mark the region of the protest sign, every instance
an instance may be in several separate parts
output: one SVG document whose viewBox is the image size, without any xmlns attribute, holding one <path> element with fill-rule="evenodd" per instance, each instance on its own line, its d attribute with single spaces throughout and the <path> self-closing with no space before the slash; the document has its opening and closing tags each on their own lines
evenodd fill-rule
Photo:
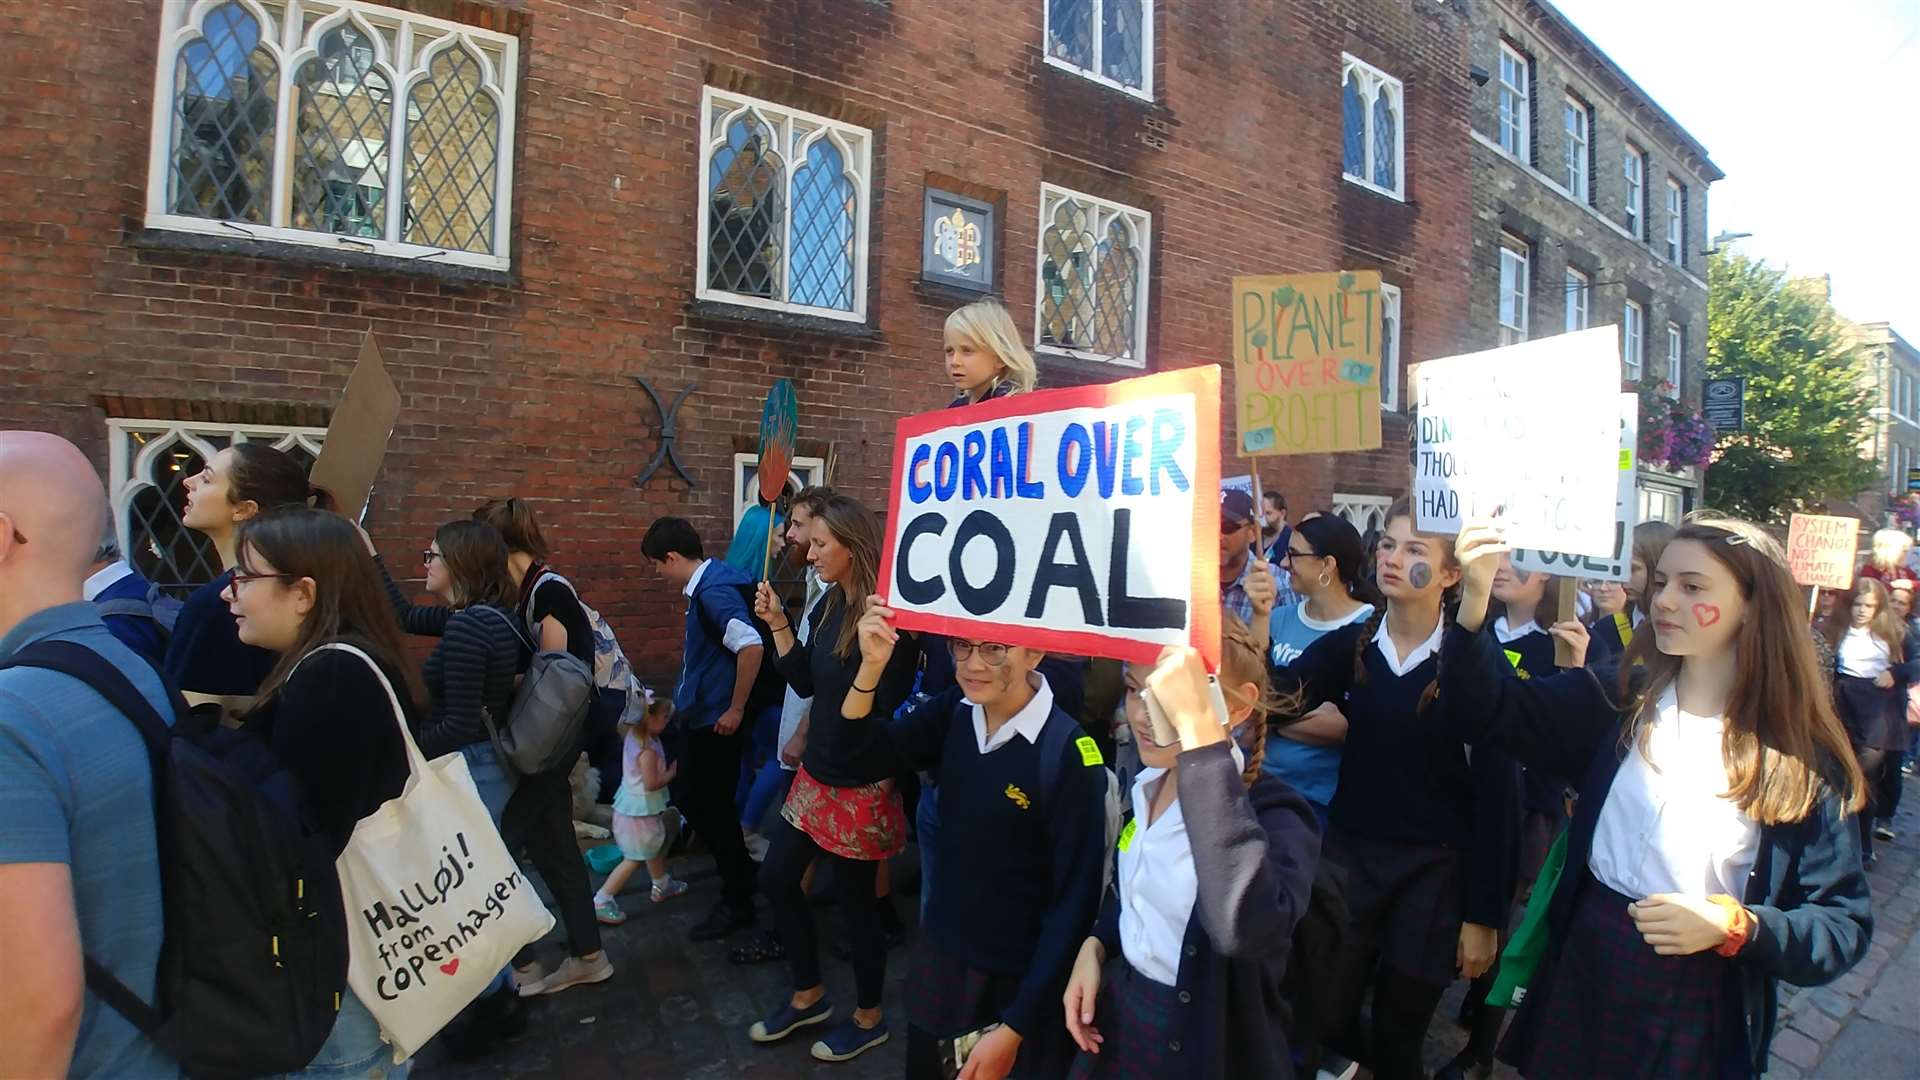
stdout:
<svg viewBox="0 0 1920 1080">
<path fill-rule="evenodd" d="M 1232 490 L 1244 491 L 1250 498 L 1254 498 L 1255 477 L 1249 473 L 1228 477 L 1223 477 L 1220 482 L 1221 491 Z"/>
<path fill-rule="evenodd" d="M 1379 274 L 1373 270 L 1308 274 L 1234 277 L 1233 286 L 1235 386 L 1238 452 L 1247 456 L 1363 450 L 1380 448 L 1381 323 Z"/>
<path fill-rule="evenodd" d="M 1512 545 L 1605 558 L 1614 552 L 1619 435 L 1617 410 L 1590 405 L 1619 398 L 1620 376 L 1617 330 L 1604 326 L 1483 352 L 1424 362 L 1414 369 L 1418 430 L 1414 476 L 1416 527 L 1426 533 L 1458 533 L 1464 519 L 1502 516 Z"/>
<path fill-rule="evenodd" d="M 1638 504 L 1636 484 L 1639 403 L 1637 394 L 1620 393 L 1620 434 L 1613 549 L 1609 555 L 1600 557 L 1516 547 L 1512 554 L 1512 565 L 1519 570 L 1619 582 L 1630 581 L 1632 534 L 1637 524 Z"/>
<path fill-rule="evenodd" d="M 331 493 L 341 514 L 356 522 L 362 519 L 400 409 L 400 395 L 385 368 L 383 358 L 371 332 L 364 339 L 356 367 L 348 381 L 340 405 L 335 409 L 320 453 L 311 470 L 310 483 Z"/>
<path fill-rule="evenodd" d="M 1218 527 L 1220 389 L 1218 368 L 1208 365 L 1113 383 L 1028 394 L 903 419 L 897 424 L 888 528 L 878 586 L 904 628 L 1084 655 L 1151 662 L 1165 645 L 1192 644 L 1216 667 L 1219 645 Z"/>
<path fill-rule="evenodd" d="M 769 579 L 779 517 L 778 505 L 790 475 L 797 437 L 797 399 L 791 382 L 783 377 L 773 384 L 766 399 L 761 420 L 757 476 L 761 500 L 767 504 L 768 532 L 760 581 Z"/>
<path fill-rule="evenodd" d="M 1796 514 L 1791 515 L 1787 547 L 1788 564 L 1794 580 L 1803 585 L 1835 589 L 1849 589 L 1853 583 L 1859 526 L 1858 520 L 1849 517 Z"/>
</svg>

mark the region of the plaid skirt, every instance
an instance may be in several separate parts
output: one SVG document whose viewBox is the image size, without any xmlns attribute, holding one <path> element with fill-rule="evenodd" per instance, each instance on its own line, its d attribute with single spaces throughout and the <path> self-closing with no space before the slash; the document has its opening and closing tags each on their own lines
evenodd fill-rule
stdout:
<svg viewBox="0 0 1920 1080">
<path fill-rule="evenodd" d="M 1095 1025 L 1105 1038 L 1097 1055 L 1079 1052 L 1068 1075 L 1069 1080 L 1163 1080 L 1192 1075 L 1195 1065 L 1181 1056 L 1172 1026 L 1177 991 L 1137 973 L 1124 959 L 1111 966 L 1097 1003 Z"/>
<path fill-rule="evenodd" d="M 1335 825 L 1329 830 L 1322 854 L 1348 873 L 1347 902 L 1351 918 L 1347 949 L 1377 946 L 1381 963 L 1393 970 L 1431 984 L 1447 986 L 1457 979 L 1456 958 L 1462 922 L 1462 853 L 1457 849 L 1377 840 L 1353 834 Z"/>
<path fill-rule="evenodd" d="M 803 766 L 796 771 L 782 814 L 785 820 L 811 838 L 822 850 L 839 857 L 862 861 L 879 861 L 900 853 L 906 845 L 908 831 L 902 803 L 891 780 L 854 787 L 835 787 L 819 782 Z"/>
<path fill-rule="evenodd" d="M 1729 961 L 1710 951 L 1689 956 L 1661 956 L 1645 943 L 1627 911 L 1632 899 L 1608 888 L 1581 870 L 1585 876 L 1560 957 L 1549 981 L 1528 998 L 1499 1055 L 1530 1080 L 1748 1076 L 1744 1027 L 1731 1006 Z"/>
<path fill-rule="evenodd" d="M 1019 994 L 1022 975 L 986 972 L 968 965 L 963 958 L 940 947 L 923 928 L 916 941 L 902 993 L 910 1025 L 939 1040 L 949 1040 L 997 1022 Z M 1063 1075 L 1072 1059 L 1074 1047 L 1056 1013 L 1040 1032 L 1024 1033 L 1010 1079 L 1054 1080 Z M 1057 1001 L 1064 991 L 1064 978 L 1053 997 Z"/>
</svg>

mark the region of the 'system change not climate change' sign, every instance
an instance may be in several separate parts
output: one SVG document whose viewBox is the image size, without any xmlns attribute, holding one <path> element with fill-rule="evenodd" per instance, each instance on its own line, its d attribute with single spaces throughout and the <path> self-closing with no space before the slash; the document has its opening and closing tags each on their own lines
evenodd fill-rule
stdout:
<svg viewBox="0 0 1920 1080">
<path fill-rule="evenodd" d="M 890 514 L 878 585 L 904 628 L 1095 656 L 1151 662 L 1166 645 L 1191 644 L 1216 664 L 1218 655 L 1219 369 L 1208 365 L 1109 384 L 1034 393 L 902 419 L 897 426 Z"/>
<path fill-rule="evenodd" d="M 1381 326 L 1380 275 L 1372 270 L 1291 275 L 1247 276 L 1233 278 L 1233 344 L 1238 450 L 1244 456 L 1366 450 L 1380 447 Z"/>
</svg>

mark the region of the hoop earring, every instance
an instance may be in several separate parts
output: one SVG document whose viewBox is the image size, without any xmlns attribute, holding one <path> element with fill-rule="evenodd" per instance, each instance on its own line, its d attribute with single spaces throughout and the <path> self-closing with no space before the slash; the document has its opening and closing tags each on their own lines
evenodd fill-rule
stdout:
<svg viewBox="0 0 1920 1080">
<path fill-rule="evenodd" d="M 1324 572 L 1320 576 L 1318 580 L 1319 585 L 1324 588 L 1330 585 L 1330 575 Z"/>
</svg>

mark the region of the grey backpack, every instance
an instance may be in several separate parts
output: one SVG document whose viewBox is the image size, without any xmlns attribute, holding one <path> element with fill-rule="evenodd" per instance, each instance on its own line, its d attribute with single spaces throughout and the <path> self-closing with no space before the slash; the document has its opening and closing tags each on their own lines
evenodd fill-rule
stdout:
<svg viewBox="0 0 1920 1080">
<path fill-rule="evenodd" d="M 532 651 L 532 660 L 513 696 L 504 724 L 497 726 L 489 710 L 482 710 L 488 733 L 501 759 L 519 775 L 533 775 L 572 765 L 582 747 L 585 725 L 595 688 L 591 668 L 566 650 L 541 650 L 523 634 L 512 618 L 492 606 L 476 605 L 505 621 Z"/>
</svg>

